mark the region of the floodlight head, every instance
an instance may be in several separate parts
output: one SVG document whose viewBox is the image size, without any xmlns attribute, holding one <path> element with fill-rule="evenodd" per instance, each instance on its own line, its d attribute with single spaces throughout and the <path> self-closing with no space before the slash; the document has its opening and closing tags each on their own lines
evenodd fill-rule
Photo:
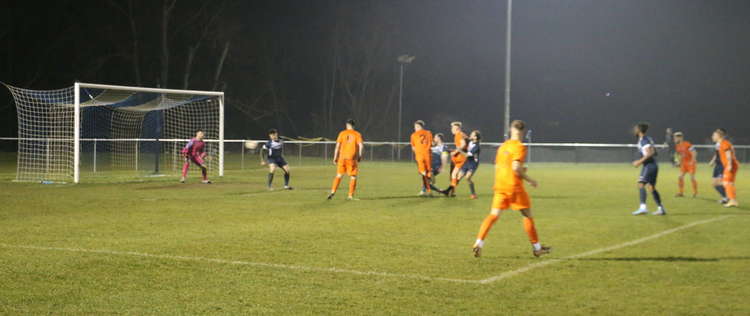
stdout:
<svg viewBox="0 0 750 316">
<path fill-rule="evenodd" d="M 397 61 L 400 63 L 404 64 L 408 64 L 412 62 L 415 58 L 415 56 L 411 56 L 407 54 L 402 55 L 398 56 Z"/>
</svg>

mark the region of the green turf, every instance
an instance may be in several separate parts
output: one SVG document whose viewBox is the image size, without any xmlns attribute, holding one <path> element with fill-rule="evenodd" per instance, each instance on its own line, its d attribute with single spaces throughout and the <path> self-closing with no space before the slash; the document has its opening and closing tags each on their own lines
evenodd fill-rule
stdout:
<svg viewBox="0 0 750 316">
<path fill-rule="evenodd" d="M 663 164 L 660 186 L 670 216 L 630 216 L 637 204 L 636 169 L 621 165 L 535 164 L 529 170 L 542 186 L 530 191 L 541 241 L 554 247 L 553 255 L 539 259 L 532 257 L 519 214 L 505 213 L 491 232 L 482 259 L 472 258 L 470 248 L 480 223 L 488 211 L 492 173 L 491 165 L 483 164 L 476 179 L 481 198 L 469 201 L 464 183 L 457 198 L 416 198 L 418 178 L 411 163 L 362 163 L 358 201 L 346 202 L 340 193 L 333 202 L 324 200 L 335 167 L 309 164 L 293 169 L 294 191 L 265 191 L 265 171 L 256 165 L 246 170 L 230 170 L 212 185 L 200 185 L 194 170 L 189 184 L 178 184 L 174 175 L 137 182 L 61 185 L 14 183 L 13 161 L 7 161 L 0 170 L 0 250 L 0 314 L 347 314 L 449 314 L 454 315 L 517 314 L 694 314 L 747 314 L 750 309 L 750 229 L 750 210 L 720 208 L 709 184 L 708 167 L 699 168 L 700 197 L 674 199 L 676 170 Z M 732 217 L 696 226 L 633 246 L 575 259 L 568 259 L 488 284 L 451 282 L 439 278 L 479 280 L 527 266 L 645 237 L 676 227 L 725 215 Z M 23 245 L 220 259 L 216 261 L 14 247 Z M 308 270 L 226 263 L 231 260 L 304 267 Z M 750 176 L 740 170 L 739 196 L 747 196 Z M 388 274 L 360 274 L 320 271 L 331 268 Z M 438 181 L 445 185 L 445 174 Z M 277 186 L 283 181 L 278 173 Z"/>
</svg>

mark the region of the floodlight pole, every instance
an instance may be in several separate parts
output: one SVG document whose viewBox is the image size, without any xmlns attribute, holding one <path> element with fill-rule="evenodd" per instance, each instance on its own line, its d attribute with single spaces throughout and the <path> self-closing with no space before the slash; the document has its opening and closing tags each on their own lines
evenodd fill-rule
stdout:
<svg viewBox="0 0 750 316">
<path fill-rule="evenodd" d="M 512 0 L 507 0 L 506 33 L 506 44 L 505 77 L 505 97 L 504 120 L 504 135 L 505 139 L 509 139 L 510 135 L 510 104 L 511 82 L 511 43 L 512 11 Z"/>
<path fill-rule="evenodd" d="M 410 63 L 414 60 L 415 56 L 405 55 L 398 56 L 397 60 L 400 65 L 399 88 L 399 94 L 398 117 L 398 132 L 397 141 L 400 142 L 402 141 L 402 117 L 403 95 L 403 89 L 404 69 L 405 65 Z M 397 159 L 400 160 L 401 156 L 401 150 L 397 145 Z"/>
<path fill-rule="evenodd" d="M 398 131 L 397 142 L 402 142 L 402 110 L 403 88 L 404 67 L 404 63 L 400 62 L 400 76 L 399 95 L 398 118 Z M 400 147 L 397 153 L 397 159 L 400 161 L 401 152 Z M 398 149 L 398 144 L 397 147 Z"/>
</svg>

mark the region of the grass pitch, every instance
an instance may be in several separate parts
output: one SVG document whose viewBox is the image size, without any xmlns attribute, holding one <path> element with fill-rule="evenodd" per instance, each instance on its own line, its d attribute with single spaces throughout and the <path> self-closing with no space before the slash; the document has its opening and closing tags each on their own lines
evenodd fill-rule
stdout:
<svg viewBox="0 0 750 316">
<path fill-rule="evenodd" d="M 505 212 L 488 237 L 483 258 L 472 258 L 470 247 L 490 204 L 492 164 L 483 163 L 476 178 L 480 199 L 468 201 L 468 188 L 462 182 L 457 199 L 416 197 L 419 180 L 412 164 L 363 162 L 358 191 L 360 201 L 344 202 L 347 180 L 342 183 L 343 192 L 332 201 L 324 200 L 334 172 L 334 166 L 293 166 L 293 191 L 265 191 L 265 169 L 227 170 L 227 176 L 210 185 L 201 185 L 194 169 L 188 184 L 178 184 L 175 175 L 135 182 L 64 185 L 12 183 L 14 168 L 9 162 L 0 167 L 0 314 L 9 314 L 441 314 L 466 315 L 493 314 L 695 314 L 746 315 L 750 310 L 750 229 L 750 208 L 724 209 L 715 202 L 717 198 L 709 183 L 709 167 L 699 167 L 700 197 L 675 199 L 677 170 L 662 164 L 659 186 L 669 215 L 664 217 L 629 215 L 637 207 L 636 168 L 620 165 L 531 164 L 530 173 L 540 181 L 540 188 L 530 191 L 540 239 L 554 248 L 551 256 L 533 258 L 518 214 Z M 750 171 L 740 171 L 738 182 L 740 200 L 749 195 Z M 630 246 L 624 243 L 650 236 L 655 237 Z M 447 184 L 446 175 L 439 175 L 440 186 Z M 493 282 L 478 282 L 499 276 L 506 276 Z M 278 172 L 276 187 L 284 181 Z"/>
</svg>

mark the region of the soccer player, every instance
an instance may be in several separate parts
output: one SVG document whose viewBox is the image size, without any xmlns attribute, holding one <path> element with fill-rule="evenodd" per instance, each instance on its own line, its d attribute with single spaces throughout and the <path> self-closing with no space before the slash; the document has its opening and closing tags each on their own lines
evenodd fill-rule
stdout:
<svg viewBox="0 0 750 316">
<path fill-rule="evenodd" d="M 458 175 L 463 165 L 466 161 L 467 138 L 462 129 L 462 123 L 457 121 L 451 123 L 451 132 L 453 133 L 454 137 L 455 150 L 451 153 L 451 157 L 454 167 L 451 173 L 451 182 L 450 187 L 440 192 L 447 196 L 454 197 L 456 188 L 459 182 Z"/>
<path fill-rule="evenodd" d="M 203 179 L 201 183 L 210 184 L 211 182 L 207 177 L 207 168 L 205 165 L 204 159 L 206 156 L 204 138 L 204 131 L 198 130 L 195 137 L 188 142 L 181 152 L 185 159 L 182 170 L 182 175 L 180 181 L 181 183 L 185 183 L 188 170 L 191 162 L 199 166 L 201 169 Z"/>
<path fill-rule="evenodd" d="M 470 140 L 467 147 L 466 156 L 467 157 L 466 161 L 460 169 L 457 177 L 458 181 L 466 177 L 471 192 L 470 199 L 477 199 L 474 183 L 472 180 L 473 175 L 475 174 L 479 164 L 480 145 L 481 135 L 478 130 L 473 130 L 470 134 L 469 138 Z"/>
<path fill-rule="evenodd" d="M 355 130 L 355 121 L 349 118 L 346 122 L 346 129 L 338 134 L 336 144 L 333 163 L 337 166 L 337 174 L 333 181 L 331 191 L 327 198 L 328 200 L 332 199 L 336 192 L 343 176 L 345 173 L 350 176 L 348 200 L 354 200 L 354 194 L 356 186 L 358 171 L 358 164 L 361 160 L 364 148 L 363 139 L 360 133 Z"/>
<path fill-rule="evenodd" d="M 290 179 L 290 172 L 288 163 L 285 160 L 283 156 L 283 142 L 279 137 L 277 129 L 270 129 L 268 132 L 269 140 L 262 146 L 261 153 L 261 165 L 265 165 L 268 164 L 269 170 L 267 181 L 268 190 L 273 190 L 272 184 L 275 171 L 279 167 L 284 173 L 284 190 L 290 190 L 294 189 L 289 185 Z"/>
<path fill-rule="evenodd" d="M 638 182 L 640 205 L 639 209 L 631 214 L 638 215 L 648 214 L 646 202 L 647 196 L 647 190 L 652 193 L 654 199 L 658 207 L 657 211 L 654 212 L 653 215 L 666 215 L 666 211 L 662 204 L 660 194 L 656 189 L 656 185 L 658 173 L 658 165 L 655 158 L 656 154 L 656 150 L 653 139 L 646 135 L 649 127 L 649 123 L 639 123 L 633 127 L 633 133 L 638 139 L 638 148 L 641 158 L 632 162 L 632 166 L 637 167 L 642 166 L 642 168 Z"/>
<path fill-rule="evenodd" d="M 410 136 L 410 141 L 419 173 L 422 179 L 422 191 L 420 191 L 420 195 L 431 194 L 431 190 L 430 186 L 431 180 L 431 157 L 432 159 L 431 151 L 433 136 L 429 130 L 424 129 L 425 122 L 421 120 L 417 120 L 414 124 L 414 128 L 415 132 Z"/>
<path fill-rule="evenodd" d="M 722 178 L 723 184 L 728 200 L 724 205 L 726 207 L 738 207 L 739 204 L 736 198 L 736 192 L 735 181 L 739 166 L 739 161 L 737 160 L 734 148 L 730 141 L 726 139 L 727 133 L 723 128 L 718 128 L 712 135 L 712 140 L 716 142 L 719 146 L 719 157 L 724 168 Z"/>
<path fill-rule="evenodd" d="M 681 132 L 677 132 L 673 134 L 676 154 L 678 154 L 680 158 L 679 162 L 680 166 L 680 174 L 678 178 L 678 188 L 679 190 L 675 197 L 684 197 L 684 175 L 689 173 L 692 186 L 693 197 L 697 197 L 698 187 L 695 177 L 697 162 L 697 151 L 689 141 L 684 140 L 684 134 Z"/>
<path fill-rule="evenodd" d="M 720 143 L 716 142 L 714 155 L 708 165 L 713 167 L 713 173 L 712 175 L 713 183 L 712 183 L 716 191 L 720 194 L 721 198 L 719 201 L 720 204 L 726 204 L 729 200 L 727 197 L 724 187 L 722 177 L 723 179 L 724 168 L 721 159 L 719 158 L 720 154 L 719 153 Z"/>
<path fill-rule="evenodd" d="M 486 236 L 491 228 L 498 219 L 503 210 L 511 209 L 520 212 L 523 216 L 524 228 L 532 245 L 532 254 L 537 257 L 549 253 L 551 248 L 543 245 L 539 242 L 531 209 L 530 197 L 524 188 L 523 181 L 527 182 L 534 188 L 539 184 L 526 173 L 526 169 L 523 165 L 527 154 L 527 149 L 522 142 L 525 131 L 525 123 L 519 120 L 515 120 L 511 123 L 510 138 L 504 142 L 497 152 L 495 164 L 495 179 L 493 200 L 491 206 L 491 212 L 484 220 L 480 228 L 476 241 L 473 246 L 474 257 L 480 257 Z"/>
<path fill-rule="evenodd" d="M 436 181 L 436 176 L 442 172 L 444 166 L 450 166 L 450 162 L 449 160 L 450 154 L 444 142 L 444 136 L 441 132 L 434 135 L 433 141 L 433 145 L 431 149 L 432 156 L 431 159 L 431 168 L 432 174 L 430 186 L 433 190 L 441 191 L 434 187 Z"/>
</svg>

